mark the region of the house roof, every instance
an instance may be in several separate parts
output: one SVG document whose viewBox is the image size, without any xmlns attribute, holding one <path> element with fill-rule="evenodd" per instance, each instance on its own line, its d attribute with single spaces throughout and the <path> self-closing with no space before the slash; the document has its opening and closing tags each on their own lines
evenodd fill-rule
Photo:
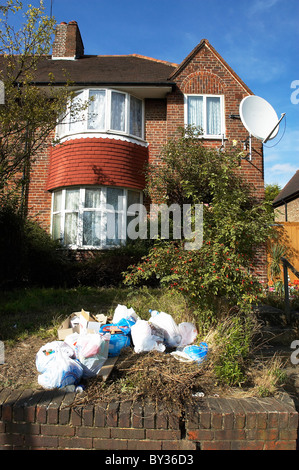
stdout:
<svg viewBox="0 0 299 470">
<path fill-rule="evenodd" d="M 56 83 L 62 83 L 66 81 L 67 76 L 76 84 L 84 84 L 88 83 L 97 84 L 157 84 L 161 85 L 170 83 L 169 76 L 175 69 L 176 65 L 165 61 L 157 60 L 135 54 L 132 55 L 98 56 L 85 55 L 75 60 L 69 60 L 45 58 L 40 61 L 37 71 L 35 82 L 40 83 L 49 82 L 49 73 L 53 73 Z"/>
<path fill-rule="evenodd" d="M 169 62 L 155 59 L 137 54 L 123 55 L 85 55 L 73 60 L 48 56 L 40 59 L 38 65 L 35 75 L 34 82 L 38 85 L 49 83 L 49 74 L 53 74 L 56 85 L 65 84 L 68 80 L 72 82 L 77 86 L 100 86 L 145 87 L 155 87 L 166 92 L 170 91 L 169 88 L 175 86 L 176 77 L 180 74 L 193 58 L 202 48 L 207 47 L 233 77 L 244 89 L 247 93 L 254 94 L 211 45 L 207 39 L 203 39 L 179 65 Z M 5 58 L 0 55 L 0 70 L 5 68 Z"/>
<path fill-rule="evenodd" d="M 286 185 L 282 190 L 276 197 L 273 202 L 273 207 L 277 207 L 284 204 L 286 202 L 290 202 L 290 201 L 299 197 L 299 170 L 297 170 L 293 177 L 292 177 Z"/>
</svg>

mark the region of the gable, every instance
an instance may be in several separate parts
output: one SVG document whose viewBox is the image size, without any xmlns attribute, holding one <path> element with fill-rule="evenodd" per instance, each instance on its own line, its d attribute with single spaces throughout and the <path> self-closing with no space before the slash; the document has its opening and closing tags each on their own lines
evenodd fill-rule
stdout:
<svg viewBox="0 0 299 470">
<path fill-rule="evenodd" d="M 228 80 L 237 87 L 241 93 L 250 94 L 254 94 L 249 88 L 225 61 L 209 42 L 207 39 L 203 39 L 184 60 L 174 71 L 169 77 L 170 80 L 181 83 L 181 88 L 184 93 L 223 93 L 226 86 Z M 207 91 L 208 84 L 211 91 Z"/>
</svg>

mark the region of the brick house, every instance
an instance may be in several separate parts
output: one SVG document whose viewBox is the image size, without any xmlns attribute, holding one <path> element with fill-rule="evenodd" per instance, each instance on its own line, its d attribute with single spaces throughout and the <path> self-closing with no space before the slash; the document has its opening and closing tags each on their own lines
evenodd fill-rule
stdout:
<svg viewBox="0 0 299 470">
<path fill-rule="evenodd" d="M 273 206 L 275 210 L 275 222 L 299 222 L 299 169 L 293 176 L 281 191 L 276 197 L 273 202 Z"/>
<path fill-rule="evenodd" d="M 112 246 L 118 242 L 107 237 L 107 227 L 121 219 L 120 230 L 125 231 L 128 222 L 133 215 L 126 210 L 133 203 L 142 202 L 145 182 L 143 171 L 145 162 L 158 160 L 160 151 L 179 126 L 186 124 L 194 124 L 202 127 L 204 144 L 216 148 L 236 141 L 243 142 L 249 135 L 240 120 L 235 118 L 239 113 L 239 104 L 243 98 L 253 93 L 224 60 L 207 40 L 203 39 L 179 65 L 134 54 L 118 56 L 100 55 L 95 56 L 85 55 L 83 43 L 77 22 L 58 24 L 51 55 L 40 62 L 37 75 L 37 83 L 42 86 L 48 82 L 48 73 L 53 72 L 57 86 L 66 81 L 65 76 L 69 76 L 76 86 L 78 102 L 93 97 L 90 107 L 75 119 L 67 118 L 57 126 L 57 136 L 62 140 L 56 145 L 51 144 L 54 136 L 49 136 L 49 147 L 35 159 L 32 169 L 28 197 L 28 215 L 35 218 L 45 229 L 71 249 L 82 250 L 100 249 Z M 254 185 L 258 197 L 264 198 L 263 148 L 261 142 L 252 138 L 253 164 L 245 159 L 241 161 L 241 171 L 245 179 Z M 260 258 L 260 276 L 265 274 L 265 255 Z M 114 222 L 105 202 L 117 209 Z M 123 204 L 115 206 L 120 196 Z"/>
</svg>

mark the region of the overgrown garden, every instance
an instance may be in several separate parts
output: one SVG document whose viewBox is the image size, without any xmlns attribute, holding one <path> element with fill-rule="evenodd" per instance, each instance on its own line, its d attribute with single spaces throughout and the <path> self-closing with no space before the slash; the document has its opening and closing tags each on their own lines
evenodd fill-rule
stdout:
<svg viewBox="0 0 299 470">
<path fill-rule="evenodd" d="M 0 338 L 12 346 L 22 339 L 40 335 L 44 338 L 54 335 L 59 321 L 74 310 L 84 308 L 94 313 L 111 312 L 118 302 L 133 307 L 141 318 L 147 318 L 149 308 L 165 311 L 173 316 L 176 321 L 189 321 L 194 323 L 199 331 L 197 341 L 208 340 L 213 352 L 211 366 L 215 381 L 228 386 L 237 386 L 251 382 L 248 376 L 259 334 L 258 320 L 254 310 L 264 300 L 267 288 L 255 274 L 260 252 L 272 235 L 270 204 L 256 197 L 255 188 L 243 181 L 240 163 L 244 153 L 234 145 L 218 150 L 206 148 L 200 137 L 200 131 L 190 128 L 178 130 L 162 151 L 158 165 L 150 165 L 145 169 L 147 182 L 146 195 L 160 204 L 184 206 L 189 205 L 194 228 L 194 209 L 198 204 L 203 206 L 203 245 L 197 250 L 185 249 L 189 236 L 175 237 L 174 218 L 170 219 L 170 236 L 136 240 L 113 250 L 94 253 L 82 262 L 75 261 L 73 252 L 61 246 L 33 220 L 28 219 L 26 211 L 26 199 L 31 167 L 37 151 L 54 128 L 68 98 L 72 98 L 68 88 L 57 91 L 53 77 L 49 77 L 50 100 L 31 84 L 38 57 L 48 52 L 54 22 L 45 16 L 42 1 L 40 9 L 31 7 L 25 15 L 26 25 L 17 36 L 9 26 L 8 15 L 20 11 L 23 3 L 9 0 L 3 8 L 0 38 L 1 50 L 8 58 L 9 68 L 4 80 L 6 85 L 6 105 L 0 108 L 1 139 L 0 144 L 0 255 L 1 259 L 0 288 L 2 292 L 0 304 Z M 272 385 L 277 383 L 277 371 L 271 375 Z M 263 387 L 263 394 L 271 393 L 271 386 Z M 7 42 L 8 33 L 12 41 Z"/>
</svg>

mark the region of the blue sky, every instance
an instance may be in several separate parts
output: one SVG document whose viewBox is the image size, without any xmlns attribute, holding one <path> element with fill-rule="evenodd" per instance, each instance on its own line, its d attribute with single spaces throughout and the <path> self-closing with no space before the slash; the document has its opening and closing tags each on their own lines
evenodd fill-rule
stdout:
<svg viewBox="0 0 299 470">
<path fill-rule="evenodd" d="M 265 164 L 265 183 L 277 183 L 283 188 L 299 167 L 299 0 L 116 0 L 52 0 L 53 13 L 58 23 L 76 20 L 80 28 L 86 54 L 125 54 L 136 53 L 180 64 L 202 38 L 207 38 L 215 48 L 255 94 L 269 101 L 280 117 L 283 112 L 287 114 L 281 125 L 278 136 L 264 146 Z M 44 0 L 48 14 L 51 0 Z M 293 81 L 296 88 L 290 88 Z"/>
</svg>

